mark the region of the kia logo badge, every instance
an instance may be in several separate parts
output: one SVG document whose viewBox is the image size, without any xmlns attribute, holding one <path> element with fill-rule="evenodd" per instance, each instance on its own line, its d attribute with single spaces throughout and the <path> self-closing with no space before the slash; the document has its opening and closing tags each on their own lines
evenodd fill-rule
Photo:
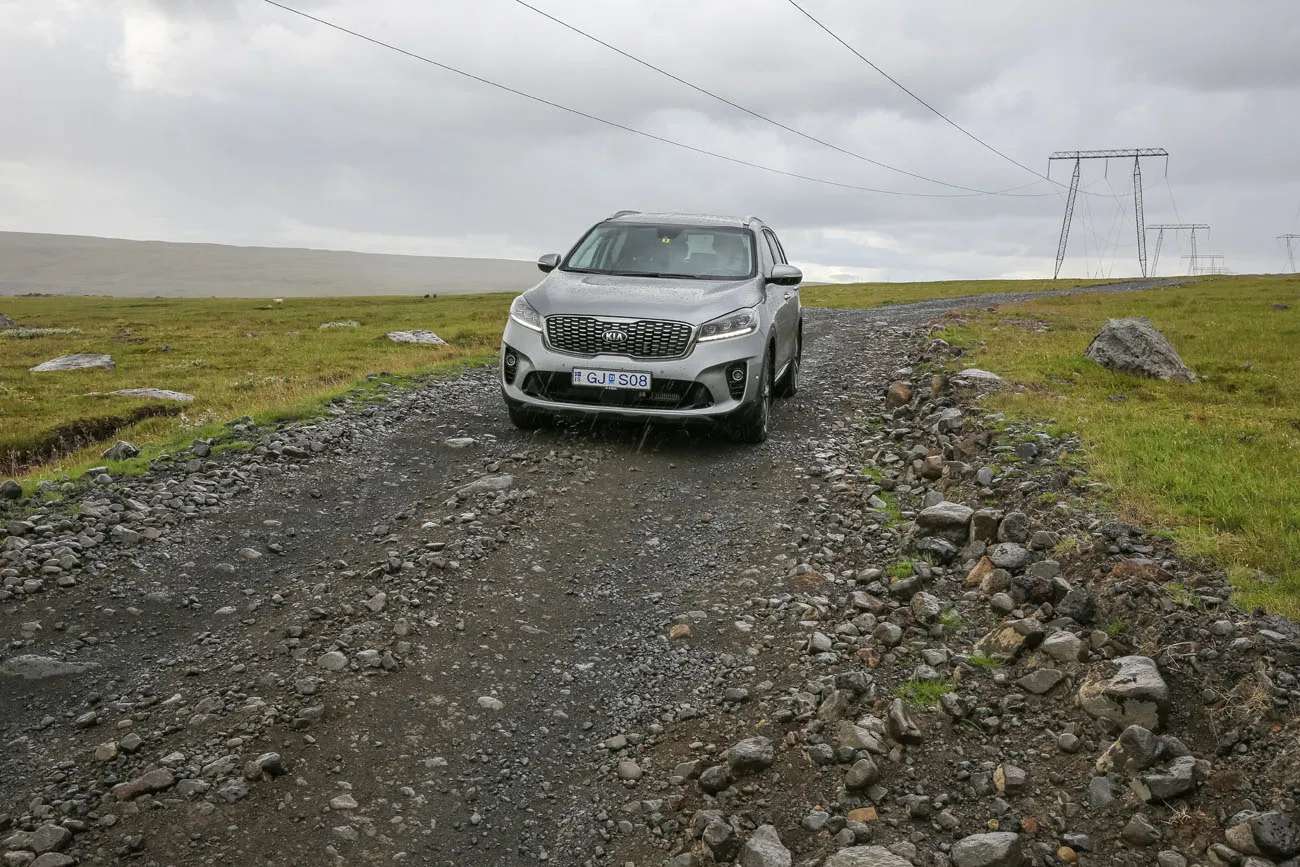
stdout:
<svg viewBox="0 0 1300 867">
<path fill-rule="evenodd" d="M 629 336 L 626 331 L 615 329 L 603 331 L 603 341 L 608 344 L 621 344 L 626 342 Z"/>
</svg>

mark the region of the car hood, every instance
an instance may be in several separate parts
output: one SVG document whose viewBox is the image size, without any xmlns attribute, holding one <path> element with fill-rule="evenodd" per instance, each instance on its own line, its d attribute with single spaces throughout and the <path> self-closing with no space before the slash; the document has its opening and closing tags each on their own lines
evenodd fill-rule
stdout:
<svg viewBox="0 0 1300 867">
<path fill-rule="evenodd" d="M 619 317 L 671 319 L 698 324 L 740 308 L 754 306 L 762 301 L 760 279 L 754 278 L 738 281 L 700 280 L 582 274 L 555 270 L 525 294 L 528 301 L 543 316 L 566 314 Z"/>
</svg>

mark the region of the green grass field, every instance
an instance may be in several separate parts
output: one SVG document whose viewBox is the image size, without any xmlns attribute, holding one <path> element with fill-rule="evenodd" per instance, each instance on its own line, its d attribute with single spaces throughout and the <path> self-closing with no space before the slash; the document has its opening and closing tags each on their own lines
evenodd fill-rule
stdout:
<svg viewBox="0 0 1300 867">
<path fill-rule="evenodd" d="M 1085 463 L 1092 474 L 1109 485 L 1117 506 L 1142 521 L 1169 529 L 1187 553 L 1209 558 L 1227 568 L 1240 590 L 1240 603 L 1300 618 L 1300 443 L 1300 276 L 1208 278 L 1180 287 L 1129 294 L 1046 298 L 973 315 L 968 327 L 951 329 L 950 340 L 974 350 L 974 363 L 1024 386 L 993 397 L 991 406 L 1019 418 L 1050 419 L 1060 431 L 1078 432 L 1086 443 Z M 1107 372 L 1081 355 L 1108 317 L 1147 316 L 1171 341 L 1200 381 L 1188 384 L 1158 382 Z M 1045 334 L 1033 330 L 1038 321 L 1051 327 Z"/>
<path fill-rule="evenodd" d="M 0 472 L 8 476 L 53 476 L 98 462 L 104 443 L 122 437 L 140 446 L 159 445 L 199 435 L 232 418 L 249 415 L 261 420 L 311 415 L 328 399 L 352 388 L 368 374 L 408 374 L 457 363 L 482 363 L 493 355 L 512 295 L 496 294 L 472 296 L 286 299 L 282 304 L 260 299 L 126 299 L 62 296 L 0 298 L 0 309 L 22 326 L 80 331 L 24 338 L 18 329 L 0 329 Z M 82 352 L 112 354 L 117 369 L 30 373 L 29 368 L 60 355 Z M 164 388 L 194 394 L 195 402 L 182 404 L 117 397 L 90 397 L 86 394 L 134 387 Z M 451 345 L 444 347 L 392 343 L 382 336 L 390 330 L 433 330 Z M 355 320 L 357 327 L 319 328 L 323 323 Z M 142 417 L 153 412 L 175 413 Z"/>
<path fill-rule="evenodd" d="M 0 309 L 25 329 L 0 329 L 0 473 L 33 481 L 75 472 L 98 463 L 104 446 L 119 437 L 153 450 L 214 431 L 221 423 L 247 414 L 260 421 L 311 416 L 329 399 L 355 387 L 368 374 L 412 374 L 448 365 L 482 363 L 492 357 L 511 298 L 508 294 L 440 296 L 286 298 L 281 305 L 264 299 L 146 299 L 66 296 L 0 297 Z M 970 281 L 941 283 L 808 286 L 803 293 L 808 306 L 868 306 L 987 292 L 1026 291 L 1077 285 L 1086 281 Z M 28 368 L 58 356 L 78 352 L 111 353 L 117 369 L 32 374 Z M 192 404 L 85 395 L 134 387 L 164 388 L 196 395 Z M 381 338 L 387 330 L 432 329 L 452 345 L 442 348 L 394 344 Z M 320 329 L 320 324 L 354 320 L 360 327 Z"/>
<path fill-rule="evenodd" d="M 1048 279 L 1027 280 L 974 280 L 919 283 L 864 283 L 805 286 L 801 293 L 805 306 L 837 308 L 863 308 L 940 298 L 950 298 L 981 294 L 1000 294 L 1014 292 L 1033 292 L 1074 288 L 1105 282 L 1123 282 L 1073 279 L 1052 280 Z"/>
</svg>

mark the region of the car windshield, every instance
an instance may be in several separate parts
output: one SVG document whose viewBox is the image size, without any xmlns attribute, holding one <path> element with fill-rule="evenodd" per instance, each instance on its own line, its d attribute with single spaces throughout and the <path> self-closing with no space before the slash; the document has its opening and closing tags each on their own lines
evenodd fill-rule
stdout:
<svg viewBox="0 0 1300 867">
<path fill-rule="evenodd" d="M 583 238 L 561 266 L 565 271 L 612 275 L 724 280 L 747 279 L 755 274 L 753 234 L 745 229 L 723 227 L 640 224 L 617 222 L 608 222 L 597 225 Z"/>
</svg>

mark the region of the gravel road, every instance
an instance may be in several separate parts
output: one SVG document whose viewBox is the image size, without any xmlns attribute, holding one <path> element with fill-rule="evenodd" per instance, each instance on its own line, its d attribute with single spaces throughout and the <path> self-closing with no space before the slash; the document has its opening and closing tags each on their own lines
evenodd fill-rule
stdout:
<svg viewBox="0 0 1300 867">
<path fill-rule="evenodd" d="M 730 614 L 768 574 L 800 579 L 795 562 L 831 482 L 823 469 L 853 460 L 864 414 L 880 414 L 886 389 L 924 341 L 923 324 L 947 309 L 1017 300 L 1001 295 L 864 310 L 807 310 L 804 391 L 778 406 L 772 438 L 762 447 L 739 447 L 704 432 L 601 423 L 520 435 L 509 426 L 490 371 L 476 370 L 369 404 L 340 404 L 337 417 L 277 437 L 245 431 L 256 450 L 203 459 L 187 454 L 152 478 L 101 481 L 74 515 L 51 509 L 7 530 L 8 578 L 0 612 L 10 676 L 0 675 L 0 829 L 55 827 L 70 833 L 38 867 L 66 864 L 427 864 L 469 867 L 523 864 L 660 864 L 666 855 L 625 806 L 630 798 L 670 798 L 670 785 L 639 764 L 691 718 L 726 713 L 770 688 L 760 658 L 767 641 Z M 824 570 L 842 555 L 829 543 L 816 553 Z M 20 677 L 14 660 L 34 657 L 39 673 Z M 740 673 L 752 685 L 742 698 L 724 672 Z M 40 570 L 35 579 L 13 564 L 24 556 Z"/>
</svg>

